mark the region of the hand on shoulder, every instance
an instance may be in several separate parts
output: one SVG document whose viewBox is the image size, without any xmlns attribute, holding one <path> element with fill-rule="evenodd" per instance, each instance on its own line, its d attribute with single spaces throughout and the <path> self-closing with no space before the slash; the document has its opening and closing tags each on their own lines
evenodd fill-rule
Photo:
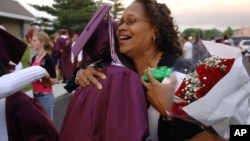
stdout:
<svg viewBox="0 0 250 141">
<path fill-rule="evenodd" d="M 98 77 L 102 79 L 106 79 L 106 75 L 104 74 L 100 68 L 97 68 L 93 66 L 89 66 L 83 69 L 82 67 L 77 73 L 76 76 L 76 81 L 79 85 L 83 87 L 87 87 L 91 84 L 94 84 L 98 89 L 102 89 L 102 87 L 101 83 L 95 78 Z"/>
</svg>

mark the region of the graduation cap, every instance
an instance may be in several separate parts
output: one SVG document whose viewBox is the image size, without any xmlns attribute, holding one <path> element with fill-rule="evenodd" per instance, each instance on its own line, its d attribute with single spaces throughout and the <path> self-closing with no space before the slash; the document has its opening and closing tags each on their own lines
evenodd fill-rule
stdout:
<svg viewBox="0 0 250 141">
<path fill-rule="evenodd" d="M 60 30 L 61 34 L 65 35 L 68 31 L 67 29 L 62 29 Z"/>
<path fill-rule="evenodd" d="M 27 45 L 23 42 L 17 38 L 6 31 L 1 29 L 0 30 L 0 61 L 1 61 L 6 65 L 8 65 L 10 60 L 16 64 L 18 64 L 20 61 L 26 49 Z"/>
<path fill-rule="evenodd" d="M 110 10 L 112 6 L 108 5 L 104 5 L 99 7 L 82 32 L 72 49 L 74 56 L 77 56 L 82 49 L 83 49 L 83 57 L 82 61 L 84 62 L 93 61 L 101 59 L 107 49 L 111 50 L 111 55 L 113 60 L 119 60 L 117 56 L 115 55 L 114 54 L 114 42 L 113 35 L 114 21 L 113 23 L 109 14 L 109 10 Z M 113 59 L 116 58 L 118 59 Z"/>
</svg>

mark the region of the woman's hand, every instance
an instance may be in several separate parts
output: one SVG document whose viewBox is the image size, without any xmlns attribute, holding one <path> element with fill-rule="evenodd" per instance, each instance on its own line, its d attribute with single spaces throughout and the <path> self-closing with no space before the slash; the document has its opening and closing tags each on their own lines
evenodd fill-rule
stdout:
<svg viewBox="0 0 250 141">
<path fill-rule="evenodd" d="M 101 73 L 101 69 L 98 69 L 92 66 L 88 66 L 88 67 L 84 69 L 80 69 L 77 73 L 76 76 L 76 81 L 80 86 L 85 87 L 89 86 L 91 83 L 95 85 L 98 89 L 102 89 L 102 85 L 101 84 L 95 77 L 98 77 L 102 79 L 106 79 L 106 75 L 102 72 Z"/>
<path fill-rule="evenodd" d="M 41 78 L 42 83 L 44 87 L 48 87 L 52 86 L 52 84 L 50 76 L 47 72 L 44 77 Z"/>
<path fill-rule="evenodd" d="M 168 84 L 163 84 L 159 82 L 154 78 L 153 77 L 151 73 L 150 68 L 148 68 L 146 73 L 148 78 L 149 78 L 149 83 L 145 82 L 142 77 L 142 81 L 143 85 L 147 88 L 147 97 L 148 101 L 152 104 L 152 106 L 158 110 L 162 116 L 166 117 L 168 116 L 165 110 L 170 111 L 173 103 L 174 87 L 175 89 L 176 80 L 175 76 L 173 73 Z"/>
</svg>

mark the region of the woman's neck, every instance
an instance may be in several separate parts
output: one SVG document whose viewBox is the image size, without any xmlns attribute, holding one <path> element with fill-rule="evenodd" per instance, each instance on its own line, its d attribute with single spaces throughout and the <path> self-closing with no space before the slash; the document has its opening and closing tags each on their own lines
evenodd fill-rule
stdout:
<svg viewBox="0 0 250 141">
<path fill-rule="evenodd" d="M 160 60 L 163 53 L 164 52 L 156 51 L 157 52 L 152 52 L 144 55 L 138 58 L 134 59 L 133 58 L 133 62 L 137 71 L 141 77 L 144 73 L 145 69 L 149 68 L 148 67 L 152 68 L 157 67 L 157 65 L 159 61 Z"/>
<path fill-rule="evenodd" d="M 46 51 L 42 49 L 37 51 L 36 59 L 39 60 L 45 56 L 46 55 Z"/>
</svg>

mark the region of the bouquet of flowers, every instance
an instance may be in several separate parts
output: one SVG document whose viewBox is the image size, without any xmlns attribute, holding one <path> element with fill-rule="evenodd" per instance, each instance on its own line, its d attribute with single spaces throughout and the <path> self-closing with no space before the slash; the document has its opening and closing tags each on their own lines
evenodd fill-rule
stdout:
<svg viewBox="0 0 250 141">
<path fill-rule="evenodd" d="M 242 56 L 238 48 L 229 46 L 208 41 L 203 41 L 194 47 L 194 52 L 193 60 L 177 62 L 173 69 L 176 73 L 177 79 L 177 85 L 174 97 L 174 103 L 172 109 L 172 114 L 178 118 L 189 119 L 193 119 L 200 123 L 204 124 L 206 126 L 211 126 L 222 138 L 229 138 L 229 127 L 233 124 L 248 124 L 250 117 L 249 107 L 250 93 L 249 83 L 250 83 L 248 74 L 242 62 Z"/>
</svg>

